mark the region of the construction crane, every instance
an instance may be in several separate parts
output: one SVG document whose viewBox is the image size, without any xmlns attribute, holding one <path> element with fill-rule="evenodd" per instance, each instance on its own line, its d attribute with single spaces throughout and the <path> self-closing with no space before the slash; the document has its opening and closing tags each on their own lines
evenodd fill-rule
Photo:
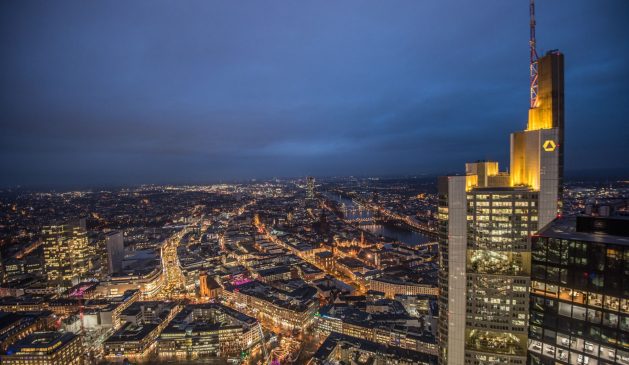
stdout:
<svg viewBox="0 0 629 365">
<path fill-rule="evenodd" d="M 530 108 L 533 108 L 537 106 L 538 82 L 538 57 L 536 49 L 536 41 L 535 28 L 536 24 L 535 19 L 535 4 L 534 0 L 530 0 L 530 39 L 529 43 L 530 49 Z"/>
</svg>

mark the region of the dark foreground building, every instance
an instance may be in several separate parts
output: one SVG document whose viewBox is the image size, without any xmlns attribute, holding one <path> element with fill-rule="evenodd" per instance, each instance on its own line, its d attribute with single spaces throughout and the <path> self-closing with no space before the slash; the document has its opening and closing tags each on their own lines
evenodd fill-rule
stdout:
<svg viewBox="0 0 629 365">
<path fill-rule="evenodd" d="M 80 337 L 72 333 L 52 332 L 36 332 L 30 334 L 9 348 L 6 355 L 1 355 L 1 363 L 9 365 L 83 365 L 84 363 L 82 342 Z"/>
<path fill-rule="evenodd" d="M 528 351 L 530 364 L 575 364 L 580 365 L 629 364 L 629 216 L 612 216 L 606 217 L 580 216 L 558 219 L 541 230 L 532 240 L 532 277 L 529 344 Z"/>
<path fill-rule="evenodd" d="M 316 365 L 351 364 L 386 365 L 392 364 L 403 365 L 437 365 L 438 361 L 436 356 L 405 349 L 393 346 L 387 346 L 370 341 L 334 332 L 332 332 L 321 345 L 307 365 Z"/>
</svg>

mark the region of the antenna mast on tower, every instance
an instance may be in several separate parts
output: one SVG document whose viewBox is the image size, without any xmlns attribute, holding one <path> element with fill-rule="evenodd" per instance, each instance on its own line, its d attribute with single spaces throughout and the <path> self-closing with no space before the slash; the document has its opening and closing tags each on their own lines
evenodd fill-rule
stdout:
<svg viewBox="0 0 629 365">
<path fill-rule="evenodd" d="M 530 0 L 530 39 L 529 43 L 530 47 L 530 107 L 533 108 L 537 105 L 538 82 L 538 57 L 536 49 L 536 45 L 535 28 L 536 24 L 535 19 L 535 5 L 534 0 Z"/>
</svg>

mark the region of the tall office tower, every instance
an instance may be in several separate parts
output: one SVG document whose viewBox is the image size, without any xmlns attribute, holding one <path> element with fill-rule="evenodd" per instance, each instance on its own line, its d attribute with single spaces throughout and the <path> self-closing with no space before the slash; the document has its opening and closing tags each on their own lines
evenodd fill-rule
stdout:
<svg viewBox="0 0 629 365">
<path fill-rule="evenodd" d="M 439 335 L 442 364 L 523 364 L 526 360 L 526 351 L 528 323 L 528 289 L 530 281 L 530 246 L 527 239 L 537 230 L 539 217 L 538 204 L 539 191 L 526 186 L 497 185 L 505 180 L 505 173 L 499 173 L 493 174 L 467 175 L 441 178 L 439 182 L 440 262 L 440 312 Z M 478 171 L 491 170 L 496 162 L 476 162 L 471 168 Z M 497 184 L 481 182 L 486 180 Z"/>
<path fill-rule="evenodd" d="M 538 60 L 538 92 L 534 107 L 529 110 L 529 119 L 527 129 L 522 131 L 511 134 L 511 186 L 528 186 L 540 192 L 539 204 L 540 214 L 540 228 L 551 221 L 562 208 L 562 204 L 564 133 L 564 55 L 555 50 L 549 52 L 543 57 Z"/>
<path fill-rule="evenodd" d="M 313 200 L 315 196 L 315 181 L 314 177 L 309 176 L 308 178 L 307 176 L 306 196 L 307 199 L 309 200 Z"/>
<path fill-rule="evenodd" d="M 108 270 L 110 275 L 122 272 L 122 266 L 124 258 L 124 241 L 122 232 L 117 231 L 107 232 L 106 238 L 106 242 L 108 265 Z"/>
<path fill-rule="evenodd" d="M 85 227 L 85 220 L 81 220 L 76 222 L 61 224 L 56 224 L 45 226 L 42 229 L 44 252 L 44 263 L 49 285 L 53 286 L 68 287 L 76 283 L 85 278 L 89 269 L 90 257 L 87 234 Z"/>
<path fill-rule="evenodd" d="M 586 364 L 590 365 L 617 364 L 629 364 L 629 216 L 610 214 L 611 206 L 598 210 L 610 216 L 583 216 L 558 218 L 539 232 L 532 240 L 532 282 L 530 307 L 529 364 Z"/>
<path fill-rule="evenodd" d="M 438 210 L 440 245 L 440 316 L 438 330 L 441 364 L 524 364 L 527 358 L 529 295 L 531 264 L 530 238 L 536 231 L 552 221 L 561 211 L 561 192 L 563 172 L 563 131 L 564 123 L 563 54 L 553 50 L 538 60 L 534 48 L 534 28 L 532 27 L 531 101 L 527 130 L 511 134 L 511 173 L 499 172 L 498 162 L 482 161 L 466 164 L 466 176 L 440 177 L 438 186 L 439 202 Z"/>
</svg>

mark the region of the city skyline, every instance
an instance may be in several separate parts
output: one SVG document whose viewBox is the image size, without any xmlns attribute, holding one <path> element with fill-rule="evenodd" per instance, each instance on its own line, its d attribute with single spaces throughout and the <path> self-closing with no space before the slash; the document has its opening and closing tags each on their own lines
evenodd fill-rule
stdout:
<svg viewBox="0 0 629 365">
<path fill-rule="evenodd" d="M 401 3 L 394 7 L 379 4 L 298 7 L 285 3 L 251 4 L 245 8 L 192 3 L 173 12 L 162 3 L 146 10 L 141 2 L 128 5 L 124 12 L 114 5 L 63 2 L 47 9 L 47 4 L 3 3 L 1 32 L 5 57 L 0 63 L 2 137 L 0 155 L 6 167 L 0 186 L 94 186 L 151 183 L 205 183 L 279 176 L 388 175 L 446 174 L 468 159 L 494 159 L 506 165 L 508 152 L 505 134 L 525 123 L 528 68 L 526 3 L 437 4 Z M 538 26 L 540 55 L 556 46 L 569 56 L 566 75 L 566 112 L 571 124 L 566 130 L 566 175 L 581 168 L 622 171 L 627 165 L 627 137 L 623 122 L 627 111 L 629 46 L 623 40 L 628 28 L 622 21 L 628 5 L 623 2 L 539 2 Z"/>
<path fill-rule="evenodd" d="M 210 363 L 244 365 L 629 365 L 629 174 L 625 96 L 629 95 L 629 49 L 621 17 L 629 3 L 551 2 L 501 3 L 359 3 L 363 6 L 258 2 L 235 8 L 221 3 L 181 2 L 175 7 L 159 1 L 143 3 L 22 2 L 0 8 L 0 36 L 9 55 L 0 61 L 1 108 L 0 158 L 7 162 L 0 179 L 0 363 L 8 365 L 121 365 Z"/>
</svg>

